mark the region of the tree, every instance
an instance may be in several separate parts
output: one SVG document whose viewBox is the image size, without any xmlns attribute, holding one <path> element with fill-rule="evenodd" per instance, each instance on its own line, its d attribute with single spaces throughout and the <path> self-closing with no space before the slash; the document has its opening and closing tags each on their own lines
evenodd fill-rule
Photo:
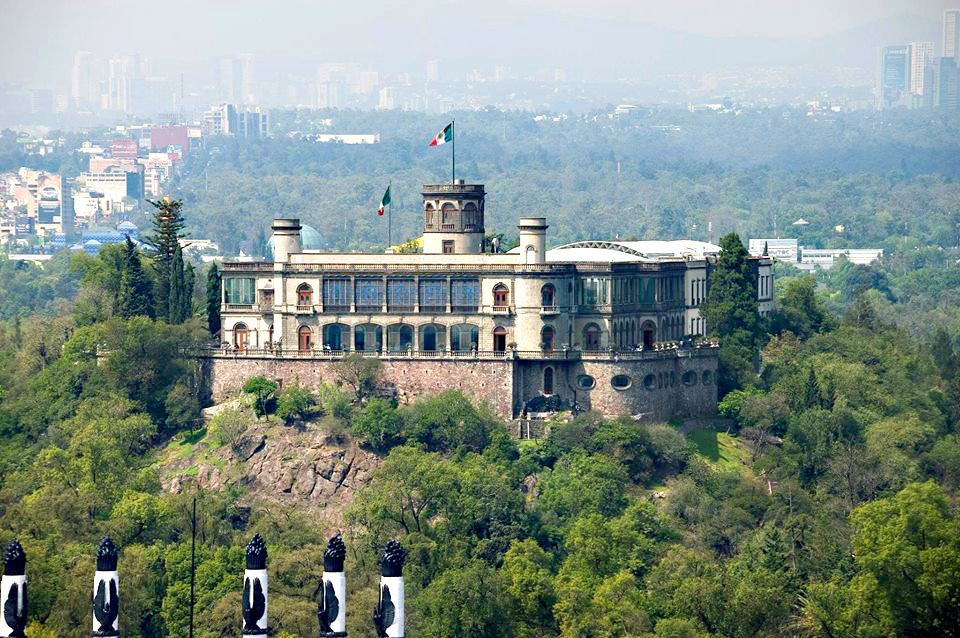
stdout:
<svg viewBox="0 0 960 638">
<path fill-rule="evenodd" d="M 816 281 L 814 277 L 808 275 L 800 277 L 792 278 L 787 281 L 786 289 L 771 317 L 771 333 L 780 334 L 785 331 L 790 331 L 802 339 L 806 339 L 813 334 L 826 331 L 836 326 L 836 321 L 816 295 Z"/>
<path fill-rule="evenodd" d="M 510 601 L 505 592 L 506 579 L 499 571 L 481 562 L 476 561 L 463 568 L 446 570 L 423 591 L 416 601 L 422 609 L 422 619 L 419 634 L 429 638 L 446 638 L 453 636 L 468 638 L 509 638 L 515 635 L 509 605 Z"/>
<path fill-rule="evenodd" d="M 872 576 L 900 635 L 931 636 L 960 636 L 960 607 L 956 604 L 960 596 L 960 520 L 941 489 L 934 482 L 910 484 L 894 496 L 869 503 L 855 510 L 851 517 L 854 527 L 854 553 L 859 567 Z"/>
<path fill-rule="evenodd" d="M 157 277 L 156 304 L 156 317 L 166 318 L 170 316 L 171 281 L 175 267 L 175 255 L 179 249 L 179 243 L 185 223 L 181 211 L 183 202 L 165 197 L 159 201 L 147 200 L 156 209 L 152 221 L 153 233 L 146 238 L 146 243 L 151 247 L 154 266 Z"/>
<path fill-rule="evenodd" d="M 276 382 L 269 380 L 262 376 L 256 376 L 247 380 L 242 387 L 242 392 L 253 395 L 254 401 L 254 411 L 257 418 L 259 418 L 267 415 L 270 402 L 278 386 Z"/>
<path fill-rule="evenodd" d="M 958 358 L 955 352 L 952 339 L 947 331 L 943 326 L 939 326 L 936 331 L 930 345 L 931 354 L 940 373 L 941 378 L 945 380 L 952 380 L 956 374 L 958 366 Z"/>
<path fill-rule="evenodd" d="M 395 408 L 388 402 L 380 399 L 371 399 L 354 418 L 351 424 L 353 435 L 363 441 L 375 451 L 381 453 L 387 453 L 393 446 L 403 443 L 402 430 L 402 418 Z"/>
<path fill-rule="evenodd" d="M 316 398 L 309 389 L 299 385 L 291 385 L 283 390 L 277 399 L 277 403 L 276 414 L 285 421 L 288 425 L 298 420 L 303 420 L 311 414 L 316 403 Z"/>
<path fill-rule="evenodd" d="M 756 283 L 751 273 L 747 252 L 736 233 L 730 233 L 720 240 L 721 251 L 711 277 L 707 298 L 701 309 L 710 334 L 719 337 L 720 343 L 718 382 L 721 396 L 732 390 L 751 384 L 753 380 L 753 362 L 762 328 L 756 292 Z"/>
<path fill-rule="evenodd" d="M 375 389 L 380 377 L 382 364 L 378 359 L 364 356 L 356 352 L 347 355 L 337 362 L 334 366 L 338 379 L 352 387 L 358 400 L 370 395 Z"/>
<path fill-rule="evenodd" d="M 142 267 L 138 252 L 131 239 L 127 237 L 124 248 L 123 260 L 116 306 L 116 311 L 121 317 L 128 318 L 139 316 L 153 317 L 153 305 L 151 281 Z"/>
<path fill-rule="evenodd" d="M 186 289 L 186 278 L 181 248 L 178 243 L 174 249 L 170 273 L 167 308 L 168 309 L 167 320 L 169 324 L 179 324 L 184 322 L 188 315 L 186 309 L 190 303 L 190 298 Z"/>
<path fill-rule="evenodd" d="M 213 263 L 208 271 L 207 277 L 206 294 L 206 308 L 208 331 L 215 337 L 219 334 L 221 327 L 220 309 L 221 303 L 221 275 L 216 263 Z"/>
</svg>

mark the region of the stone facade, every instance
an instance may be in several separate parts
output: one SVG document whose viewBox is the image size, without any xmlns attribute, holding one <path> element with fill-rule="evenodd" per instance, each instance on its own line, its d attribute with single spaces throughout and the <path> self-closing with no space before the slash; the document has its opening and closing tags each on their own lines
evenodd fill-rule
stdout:
<svg viewBox="0 0 960 638">
<path fill-rule="evenodd" d="M 513 419 L 544 410 L 565 409 L 596 410 L 610 417 L 629 416 L 645 421 L 666 421 L 673 417 L 702 417 L 714 414 L 716 398 L 717 347 L 705 346 L 667 349 L 629 355 L 604 355 L 586 358 L 574 353 L 553 358 L 529 359 L 518 357 L 451 357 L 427 360 L 414 356 L 393 356 L 382 359 L 381 387 L 394 393 L 403 403 L 451 389 L 458 390 L 475 402 L 486 402 L 503 419 Z M 213 401 L 221 401 L 239 393 L 245 379 L 259 375 L 278 381 L 282 386 L 298 383 L 308 387 L 337 382 L 336 356 L 288 357 L 249 353 L 217 353 L 204 356 L 208 391 Z"/>
</svg>

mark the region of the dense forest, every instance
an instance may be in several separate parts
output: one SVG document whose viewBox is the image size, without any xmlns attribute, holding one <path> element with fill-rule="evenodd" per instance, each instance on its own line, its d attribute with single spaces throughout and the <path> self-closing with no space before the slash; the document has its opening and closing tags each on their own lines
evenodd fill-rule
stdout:
<svg viewBox="0 0 960 638">
<path fill-rule="evenodd" d="M 197 499 L 196 636 L 237 635 L 244 545 L 259 532 L 270 547 L 270 622 L 282 638 L 315 636 L 317 589 L 327 539 L 342 528 L 347 546 L 349 632 L 359 638 L 372 636 L 378 554 L 387 540 L 398 539 L 407 549 L 407 629 L 409 636 L 487 638 L 956 636 L 960 625 L 960 334 L 957 215 L 950 121 L 839 115 L 831 124 L 778 114 L 741 124 L 735 115 L 672 114 L 681 137 L 656 143 L 656 111 L 628 121 L 534 123 L 530 114 L 478 113 L 462 119 L 464 172 L 489 181 L 493 219 L 510 221 L 526 209 L 501 200 L 536 190 L 557 239 L 580 237 L 568 195 L 617 224 L 609 233 L 676 236 L 710 207 L 719 230 L 768 231 L 771 210 L 789 220 L 803 201 L 811 235 L 824 242 L 879 243 L 890 250 L 881 265 L 841 264 L 809 276 L 778 264 L 775 311 L 762 320 L 744 293 L 743 248 L 734 234 L 723 237 L 724 259 L 704 310 L 722 345 L 723 395 L 715 422 L 641 424 L 591 413 L 556 418 L 544 440 L 517 442 L 490 411 L 453 392 L 404 404 L 377 393 L 377 364 L 348 368 L 321 388 L 277 388 L 264 378 L 250 378 L 243 394 L 215 415 L 201 415 L 196 364 L 187 354 L 210 342 L 205 286 L 217 276 L 162 249 L 158 227 L 146 252 L 119 245 L 92 256 L 61 254 L 43 268 L 0 259 L 0 543 L 19 538 L 28 556 L 30 638 L 87 636 L 95 546 L 106 533 L 119 545 L 123 634 L 156 638 L 188 634 L 191 505 Z M 192 159 L 183 180 L 185 232 L 216 234 L 241 219 L 253 242 L 257 220 L 296 212 L 339 248 L 372 246 L 375 203 L 393 166 L 407 164 L 411 184 L 443 177 L 445 156 L 412 132 L 437 128 L 422 115 L 341 113 L 353 132 L 394 129 L 380 147 L 321 146 L 299 140 L 225 141 Z M 242 436 L 260 425 L 321 435 L 343 446 L 360 445 L 378 464 L 335 521 L 260 497 L 238 483 L 214 490 L 196 477 L 176 491 L 162 488 L 169 460 L 202 444 L 211 458 L 239 465 Z M 649 211 L 626 218 L 606 202 L 615 195 L 626 209 L 650 197 Z M 843 217 L 851 236 L 833 236 L 838 210 L 857 218 Z M 337 227 L 338 209 L 370 222 Z M 279 128 L 311 130 L 290 113 Z M 887 165 L 898 147 L 907 161 Z M 414 185 L 403 206 L 417 208 Z M 719 201 L 733 202 L 725 224 Z M 725 144 L 730 160 L 716 164 Z"/>
</svg>

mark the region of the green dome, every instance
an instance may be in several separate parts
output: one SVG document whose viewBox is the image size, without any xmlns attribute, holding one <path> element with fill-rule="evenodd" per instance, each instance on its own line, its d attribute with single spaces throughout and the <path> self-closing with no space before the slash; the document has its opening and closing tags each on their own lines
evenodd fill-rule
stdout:
<svg viewBox="0 0 960 638">
<path fill-rule="evenodd" d="M 321 234 L 313 227 L 305 224 L 301 224 L 301 245 L 303 250 L 318 250 L 322 248 L 323 244 L 323 240 Z M 267 242 L 268 255 L 265 256 L 272 260 L 274 251 L 273 240 L 272 235 Z"/>
</svg>

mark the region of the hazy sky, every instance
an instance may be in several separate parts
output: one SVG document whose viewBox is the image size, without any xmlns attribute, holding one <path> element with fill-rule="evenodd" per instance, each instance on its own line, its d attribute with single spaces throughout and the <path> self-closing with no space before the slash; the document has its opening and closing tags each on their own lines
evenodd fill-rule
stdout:
<svg viewBox="0 0 960 638">
<path fill-rule="evenodd" d="M 613 61 L 631 51 L 627 27 L 644 28 L 644 35 L 677 32 L 715 38 L 765 38 L 810 40 L 878 25 L 899 36 L 898 25 L 903 25 L 903 37 L 936 38 L 944 9 L 960 6 L 960 0 L 401 0 L 169 0 L 156 3 L 139 0 L 0 0 L 0 81 L 21 81 L 33 84 L 67 83 L 73 54 L 80 49 L 102 54 L 134 54 L 206 64 L 217 55 L 245 52 L 303 60 L 360 61 L 376 65 L 411 64 L 432 57 L 468 65 L 474 55 L 480 64 L 489 61 L 561 66 L 578 44 L 588 52 L 614 36 L 622 46 L 587 62 Z M 655 50 L 659 43 L 644 43 Z"/>
</svg>

